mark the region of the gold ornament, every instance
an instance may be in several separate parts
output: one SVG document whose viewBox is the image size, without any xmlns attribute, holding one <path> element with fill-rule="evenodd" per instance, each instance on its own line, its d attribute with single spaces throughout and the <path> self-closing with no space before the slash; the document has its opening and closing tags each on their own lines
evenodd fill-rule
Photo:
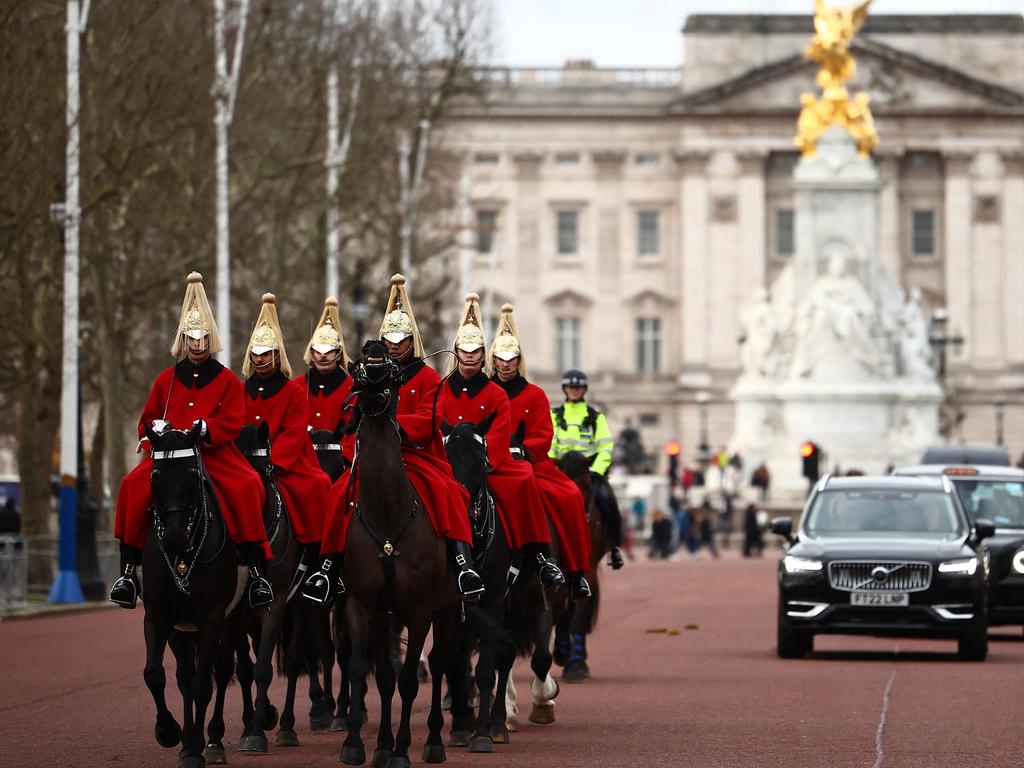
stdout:
<svg viewBox="0 0 1024 768">
<path fill-rule="evenodd" d="M 453 344 L 453 348 L 467 352 L 473 352 L 486 346 L 485 339 L 482 328 L 483 324 L 479 302 L 481 297 L 475 293 L 468 293 L 465 297 L 466 303 Z"/>
<path fill-rule="evenodd" d="M 177 567 L 177 571 L 178 575 L 184 577 L 188 571 L 186 563 L 183 561 L 179 561 Z"/>
<path fill-rule="evenodd" d="M 384 543 L 383 550 L 387 556 L 391 556 L 394 550 L 393 546 L 389 541 Z"/>
<path fill-rule="evenodd" d="M 186 289 L 177 330 L 170 349 L 172 355 L 179 358 L 185 353 L 185 346 L 183 340 L 186 336 L 198 340 L 209 336 L 211 354 L 221 351 L 222 345 L 212 311 L 202 283 L 202 274 L 192 271 L 188 276 Z"/>
<path fill-rule="evenodd" d="M 420 332 L 418 328 L 406 287 L 406 278 L 400 274 L 394 274 L 391 279 L 390 291 L 383 322 L 379 332 L 380 338 L 393 343 L 398 343 L 411 336 L 413 340 L 413 354 L 417 357 L 423 357 L 425 353 Z"/>
<path fill-rule="evenodd" d="M 506 361 L 519 358 L 518 370 L 520 375 L 526 377 L 526 365 L 517 331 L 513 317 L 513 306 L 507 303 L 502 306 L 497 328 L 495 341 L 492 346 L 492 356 Z"/>
<path fill-rule="evenodd" d="M 324 308 L 317 326 L 308 344 L 304 354 L 304 359 L 307 365 L 313 365 L 312 352 L 316 351 L 325 354 L 333 350 L 341 350 L 339 364 L 344 370 L 350 361 L 345 349 L 341 331 L 341 323 L 338 308 L 338 300 L 334 297 L 328 297 L 324 303 Z"/>
<path fill-rule="evenodd" d="M 822 96 L 819 100 L 814 94 L 806 92 L 801 95 L 802 108 L 798 120 L 798 134 L 793 141 L 805 157 L 815 154 L 817 140 L 831 125 L 840 125 L 857 141 L 859 154 L 866 156 L 878 145 L 878 139 L 869 105 L 869 94 L 860 91 L 852 100 L 844 84 L 854 75 L 856 63 L 849 51 L 850 42 L 864 23 L 871 0 L 867 0 L 854 8 L 829 8 L 825 0 L 816 0 L 814 23 L 816 34 L 804 52 L 804 58 L 815 61 L 822 66 L 815 80 L 822 89 Z"/>
<path fill-rule="evenodd" d="M 262 298 L 261 310 L 256 322 L 254 331 L 250 339 L 246 350 L 242 368 L 243 375 L 248 378 L 253 372 L 253 367 L 251 361 L 251 354 L 262 354 L 269 351 L 277 351 L 280 359 L 280 371 L 290 378 L 292 374 L 292 370 L 286 354 L 284 333 L 281 328 L 276 308 L 276 297 L 271 293 L 265 293 Z"/>
</svg>

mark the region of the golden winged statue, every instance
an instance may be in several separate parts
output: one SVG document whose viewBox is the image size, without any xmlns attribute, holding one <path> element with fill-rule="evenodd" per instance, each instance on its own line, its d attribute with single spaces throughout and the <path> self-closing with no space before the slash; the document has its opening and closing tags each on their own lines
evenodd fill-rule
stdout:
<svg viewBox="0 0 1024 768">
<path fill-rule="evenodd" d="M 832 125 L 841 125 L 857 140 L 859 153 L 866 156 L 877 146 L 878 140 L 869 106 L 869 96 L 861 91 L 852 100 L 844 84 L 854 75 L 856 63 L 849 51 L 850 43 L 865 21 L 871 0 L 867 0 L 854 7 L 829 7 L 826 0 L 815 0 L 815 35 L 803 53 L 804 57 L 821 65 L 816 81 L 822 89 L 821 99 L 810 93 L 804 93 L 801 98 L 802 108 L 798 121 L 798 132 L 795 143 L 804 155 L 814 155 L 817 139 Z"/>
</svg>

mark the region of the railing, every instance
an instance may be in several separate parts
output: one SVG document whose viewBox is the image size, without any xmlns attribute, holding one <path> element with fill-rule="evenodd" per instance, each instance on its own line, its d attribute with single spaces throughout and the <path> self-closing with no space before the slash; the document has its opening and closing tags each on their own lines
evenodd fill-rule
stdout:
<svg viewBox="0 0 1024 768">
<path fill-rule="evenodd" d="M 28 564 L 28 543 L 26 539 L 16 536 L 2 535 L 0 539 L 0 611 L 24 606 L 27 602 Z"/>
<path fill-rule="evenodd" d="M 616 86 L 635 88 L 678 88 L 681 81 L 681 68 L 608 68 L 586 67 L 482 67 L 473 70 L 479 77 L 493 86 L 503 88 L 605 87 Z"/>
<path fill-rule="evenodd" d="M 45 597 L 49 592 L 57 566 L 59 539 L 55 533 L 25 537 L 0 535 L 0 610 L 22 607 L 28 604 L 30 597 Z M 109 535 L 96 536 L 99 576 L 103 583 L 108 584 L 113 582 L 119 570 L 119 543 Z M 30 582 L 30 574 L 36 580 Z"/>
</svg>

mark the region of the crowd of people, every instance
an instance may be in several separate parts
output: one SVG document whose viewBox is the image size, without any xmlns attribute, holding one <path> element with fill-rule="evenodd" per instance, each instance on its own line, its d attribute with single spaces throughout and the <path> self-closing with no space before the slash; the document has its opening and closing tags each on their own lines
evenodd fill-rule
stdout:
<svg viewBox="0 0 1024 768">
<path fill-rule="evenodd" d="M 765 545 L 764 536 L 768 523 L 768 514 L 753 501 L 737 503 L 737 498 L 729 494 L 722 495 L 720 502 L 715 504 L 710 494 L 704 496 L 699 503 L 691 503 L 687 497 L 673 496 L 668 510 L 657 507 L 651 511 L 648 553 L 651 559 L 672 559 L 683 553 L 696 560 L 705 548 L 713 559 L 720 558 L 720 548 L 728 548 L 732 544 L 736 510 L 742 506 L 742 537 L 740 548 L 743 557 L 762 557 Z M 640 505 L 634 504 L 634 535 L 643 534 L 646 522 L 646 509 L 643 515 L 636 514 Z"/>
</svg>

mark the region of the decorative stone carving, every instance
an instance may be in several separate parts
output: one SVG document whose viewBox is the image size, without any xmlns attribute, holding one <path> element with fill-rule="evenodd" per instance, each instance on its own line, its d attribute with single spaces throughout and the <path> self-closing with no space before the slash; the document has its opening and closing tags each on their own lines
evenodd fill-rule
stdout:
<svg viewBox="0 0 1024 768">
<path fill-rule="evenodd" d="M 975 195 L 973 203 L 973 222 L 984 224 L 997 224 L 1000 222 L 1001 212 L 1000 198 L 995 195 Z"/>
<path fill-rule="evenodd" d="M 717 223 L 728 223 L 735 222 L 737 218 L 737 201 L 735 195 L 715 195 L 712 200 L 711 219 Z"/>
<path fill-rule="evenodd" d="M 900 354 L 900 373 L 909 380 L 923 382 L 934 382 L 935 376 L 931 361 L 932 352 L 929 340 L 929 328 L 921 307 L 921 291 L 917 288 L 912 288 L 909 297 L 900 309 L 898 334 Z"/>
<path fill-rule="evenodd" d="M 768 299 L 768 293 L 763 287 L 754 290 L 754 301 L 742 311 L 740 319 L 743 335 L 741 339 L 741 359 L 745 375 L 757 377 L 772 377 L 777 373 L 779 358 L 776 347 L 779 339 L 780 327 L 780 319 Z"/>
</svg>

